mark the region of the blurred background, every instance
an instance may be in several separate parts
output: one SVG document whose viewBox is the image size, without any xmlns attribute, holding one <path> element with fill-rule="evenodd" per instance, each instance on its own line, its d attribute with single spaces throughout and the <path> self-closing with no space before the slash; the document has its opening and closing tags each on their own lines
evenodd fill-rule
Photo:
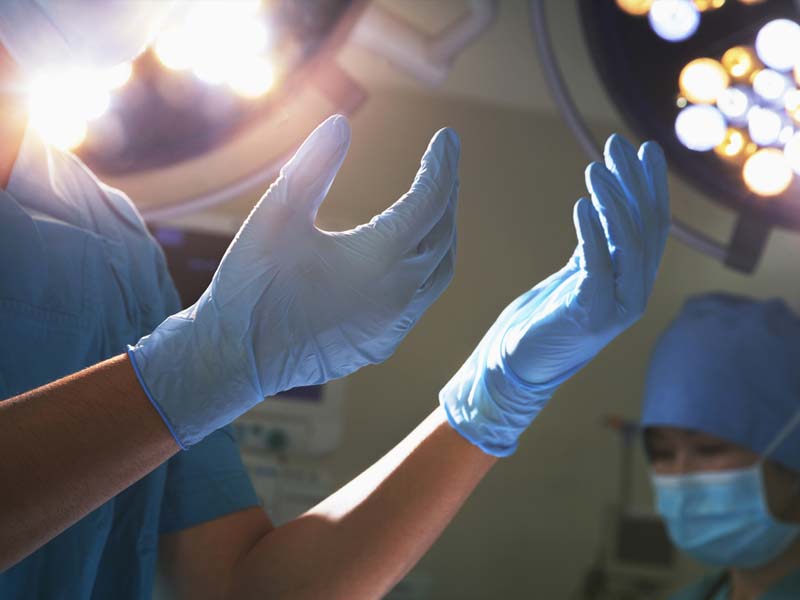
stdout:
<svg viewBox="0 0 800 600">
<path fill-rule="evenodd" d="M 436 406 L 438 391 L 463 362 L 502 309 L 514 297 L 564 265 L 575 245 L 571 206 L 585 191 L 583 174 L 589 158 L 561 116 L 546 83 L 525 0 L 480 3 L 457 0 L 378 0 L 370 2 L 317 3 L 319 27 L 309 20 L 284 21 L 309 37 L 279 46 L 303 78 L 277 68 L 238 95 L 218 92 L 220 82 L 204 84 L 170 53 L 169 39 L 135 64 L 131 78 L 112 100 L 112 107 L 152 106 L 154 89 L 160 90 L 165 124 L 146 128 L 111 111 L 65 139 L 103 179 L 129 193 L 164 247 L 186 303 L 202 292 L 230 238 L 276 174 L 276 168 L 315 125 L 334 112 L 348 113 L 353 133 L 349 155 L 321 210 L 318 225 L 325 229 L 345 229 L 368 220 L 406 192 L 430 136 L 443 125 L 456 129 L 462 140 L 458 259 L 454 281 L 389 361 L 324 387 L 297 391 L 260 407 L 237 424 L 245 458 L 268 511 L 278 522 L 290 518 L 356 475 L 399 441 Z M 669 553 L 650 514 L 650 492 L 641 446 L 625 424 L 637 418 L 648 356 L 655 341 L 690 294 L 719 289 L 761 298 L 779 296 L 800 310 L 799 237 L 786 225 L 792 218 L 770 207 L 762 228 L 744 266 L 736 269 L 671 238 L 646 316 L 563 387 L 524 438 L 516 454 L 498 464 L 430 552 L 393 594 L 392 598 L 653 598 L 698 574 L 700 567 Z M 596 140 L 618 131 L 639 144 L 643 131 L 622 100 L 612 101 L 595 60 L 612 32 L 597 25 L 592 42 L 582 23 L 592 11 L 575 1 L 545 0 L 550 38 L 574 100 Z M 738 198 L 697 179 L 692 183 L 673 172 L 670 183 L 674 215 L 723 245 L 742 224 L 742 214 L 768 203 L 798 201 L 796 181 L 769 198 Z M 666 81 L 669 111 L 691 103 L 664 55 L 653 54 L 647 58 L 651 78 L 627 100 L 647 112 L 654 80 Z M 415 47 L 452 32 L 452 57 L 438 46 L 439 60 L 421 60 L 432 47 Z M 704 7 L 697 36 L 727 8 L 723 0 Z M 591 595 L 604 577 L 620 581 L 617 595 Z M 698 162 L 717 181 L 731 164 L 714 172 L 714 151 Z M 611 1 L 595 3 L 633 20 Z M 168 76 L 158 74 L 171 64 L 185 70 Z M 666 123 L 665 136 L 673 135 L 675 114 Z M 647 28 L 646 16 L 630 27 Z"/>
</svg>

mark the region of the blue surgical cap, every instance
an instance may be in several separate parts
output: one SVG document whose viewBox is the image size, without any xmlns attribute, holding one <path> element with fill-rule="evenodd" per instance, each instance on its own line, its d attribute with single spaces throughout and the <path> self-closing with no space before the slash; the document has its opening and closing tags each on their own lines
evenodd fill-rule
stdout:
<svg viewBox="0 0 800 600">
<path fill-rule="evenodd" d="M 679 315 L 656 344 L 648 370 L 641 422 L 642 426 L 671 426 L 691 429 L 710 434 L 762 454 L 800 408 L 800 319 L 780 300 L 757 301 L 752 299 L 719 293 L 694 297 L 688 300 Z M 790 435 L 770 454 L 769 458 L 800 472 L 800 428 Z"/>
</svg>

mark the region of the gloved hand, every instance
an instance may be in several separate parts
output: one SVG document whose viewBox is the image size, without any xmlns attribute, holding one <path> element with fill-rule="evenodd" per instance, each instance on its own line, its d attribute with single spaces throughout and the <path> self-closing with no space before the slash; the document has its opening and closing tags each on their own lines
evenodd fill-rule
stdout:
<svg viewBox="0 0 800 600">
<path fill-rule="evenodd" d="M 450 422 L 461 435 L 487 453 L 504 457 L 515 451 L 520 434 L 530 425 L 557 387 L 590 361 L 601 349 L 642 315 L 652 288 L 669 229 L 669 214 L 666 164 L 659 146 L 649 141 L 640 148 L 638 157 L 632 145 L 616 134 L 609 139 L 605 148 L 605 166 L 593 162 L 585 173 L 592 202 L 582 197 L 575 205 L 573 217 L 579 243 L 566 266 L 508 305 L 466 362 L 440 393 L 440 401 Z"/>
<path fill-rule="evenodd" d="M 306 140 L 250 214 L 224 256 L 210 286 L 193 306 L 165 320 L 158 328 L 128 351 L 144 389 L 181 446 L 187 447 L 236 418 L 265 397 L 294 387 L 316 384 L 347 375 L 365 365 L 383 361 L 391 355 L 405 335 L 451 280 L 454 261 L 459 142 L 452 130 L 439 130 L 429 145 L 409 193 L 368 223 L 344 232 L 324 232 L 314 225 L 316 214 L 346 154 L 351 136 L 345 118 L 336 115 L 323 123 Z"/>
</svg>

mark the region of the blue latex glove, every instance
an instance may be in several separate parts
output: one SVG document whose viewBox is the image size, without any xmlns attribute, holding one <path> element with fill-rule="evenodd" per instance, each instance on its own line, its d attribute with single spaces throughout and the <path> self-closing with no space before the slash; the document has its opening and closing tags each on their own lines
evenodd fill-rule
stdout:
<svg viewBox="0 0 800 600">
<path fill-rule="evenodd" d="M 619 135 L 610 137 L 605 148 L 605 166 L 594 162 L 585 173 L 592 201 L 582 198 L 575 205 L 573 217 L 579 243 L 566 266 L 509 304 L 470 357 L 440 393 L 440 401 L 453 427 L 465 438 L 491 455 L 506 456 L 515 451 L 519 437 L 535 418 L 557 387 L 590 361 L 610 341 L 642 316 L 655 278 L 669 229 L 669 214 L 666 164 L 659 146 L 649 141 L 638 152 Z"/>
<path fill-rule="evenodd" d="M 459 142 L 452 130 L 440 130 L 431 141 L 410 191 L 369 223 L 344 232 L 324 232 L 314 225 L 317 211 L 346 155 L 351 135 L 345 118 L 338 116 L 329 119 L 311 134 L 253 210 L 228 249 L 208 289 L 193 306 L 171 317 L 128 351 L 144 389 L 181 446 L 187 447 L 235 418 L 269 395 L 299 386 L 319 384 L 388 358 L 417 320 L 446 287 L 453 275 Z"/>
</svg>

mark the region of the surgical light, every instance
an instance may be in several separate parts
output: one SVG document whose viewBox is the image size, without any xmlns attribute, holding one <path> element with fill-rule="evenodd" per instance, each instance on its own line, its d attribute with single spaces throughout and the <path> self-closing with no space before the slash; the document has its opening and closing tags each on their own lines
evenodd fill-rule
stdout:
<svg viewBox="0 0 800 600">
<path fill-rule="evenodd" d="M 186 214 L 239 197 L 270 182 L 310 126 L 333 112 L 352 114 L 366 100 L 367 92 L 335 63 L 338 50 L 347 41 L 371 5 L 370 0 L 327 0 L 323 2 L 278 2 L 270 0 L 205 0 L 196 2 L 175 2 L 175 7 L 154 38 L 154 44 L 129 64 L 106 76 L 110 87 L 118 87 L 107 113 L 101 119 L 87 120 L 86 140 L 75 149 L 80 158 L 104 180 L 127 191 L 134 198 L 147 219 Z M 214 181 L 202 175 L 214 164 L 226 165 Z M 65 136 L 71 146 L 82 136 Z M 59 120 L 37 119 L 48 126 Z M 468 12 L 473 19 L 480 7 Z M 452 33 L 451 39 L 470 23 Z"/>
<path fill-rule="evenodd" d="M 155 54 L 166 67 L 177 70 L 190 70 L 200 79 L 207 83 L 216 85 L 226 83 L 238 93 L 250 97 L 260 96 L 271 88 L 274 76 L 272 67 L 263 68 L 267 62 L 263 55 L 267 49 L 268 35 L 259 2 L 202 2 L 189 5 L 179 19 L 169 25 L 156 41 Z"/>
<path fill-rule="evenodd" d="M 727 50 L 723 55 L 721 59 L 722 64 L 733 78 L 741 80 L 747 79 L 759 66 L 759 62 L 754 52 L 751 48 L 744 46 L 737 46 Z"/>
<path fill-rule="evenodd" d="M 770 67 L 779 71 L 788 71 L 792 69 L 800 56 L 800 25 L 789 19 L 776 19 L 763 26 L 757 34 L 755 46 L 758 56 L 763 63 Z"/>
<path fill-rule="evenodd" d="M 692 61 L 685 66 L 679 77 L 679 85 L 681 93 L 690 101 L 696 103 L 712 104 L 716 102 L 721 93 L 727 88 L 730 82 L 730 77 L 720 62 L 709 58 L 700 58 Z"/>
<path fill-rule="evenodd" d="M 685 40 L 694 34 L 700 23 L 700 12 L 691 0 L 655 0 L 649 12 L 648 16 L 651 27 L 662 39 L 672 42 L 677 42 Z"/>
<path fill-rule="evenodd" d="M 733 159 L 739 157 L 744 153 L 747 146 L 747 138 L 743 132 L 734 128 L 727 128 L 723 141 L 714 148 L 715 152 L 720 156 L 726 159 Z"/>
<path fill-rule="evenodd" d="M 237 94 L 247 98 L 255 98 L 268 92 L 272 87 L 275 81 L 274 67 L 269 60 L 263 57 L 250 57 L 235 64 L 228 78 L 228 83 Z"/>
<path fill-rule="evenodd" d="M 653 0 L 616 0 L 617 6 L 629 14 L 639 16 L 647 14 L 653 4 Z"/>
<path fill-rule="evenodd" d="M 786 144 L 784 148 L 784 154 L 788 164 L 795 174 L 800 175 L 800 132 L 795 132 L 788 142 Z"/>
<path fill-rule="evenodd" d="M 753 79 L 753 89 L 760 97 L 769 102 L 778 102 L 782 101 L 784 94 L 789 91 L 792 86 L 791 82 L 783 74 L 771 69 L 763 69 L 757 73 Z"/>
<path fill-rule="evenodd" d="M 99 117 L 108 109 L 110 102 L 109 86 L 119 83 L 120 78 L 109 77 L 108 71 L 76 69 L 58 72 L 41 74 L 28 85 L 28 108 L 31 124 L 49 143 L 65 149 L 74 148 L 82 142 L 87 132 L 87 122 Z"/>
<path fill-rule="evenodd" d="M 715 107 L 707 105 L 690 105 L 679 112 L 675 122 L 675 132 L 678 138 L 687 148 L 697 151 L 710 151 L 724 141 L 727 129 L 725 120 L 721 112 Z"/>
<path fill-rule="evenodd" d="M 796 121 L 800 122 L 800 90 L 793 90 L 786 94 L 784 98 L 784 106 L 788 115 Z"/>
<path fill-rule="evenodd" d="M 794 133 L 794 128 L 790 125 L 785 125 L 781 130 L 778 137 L 778 144 L 785 146 L 789 141 L 792 137 Z"/>
<path fill-rule="evenodd" d="M 744 165 L 743 172 L 743 178 L 748 188 L 759 196 L 770 197 L 778 196 L 787 190 L 793 179 L 793 174 L 789 162 L 782 151 L 774 148 L 766 148 L 758 151 L 748 158 Z"/>
<path fill-rule="evenodd" d="M 722 91 L 717 98 L 717 106 L 724 116 L 730 121 L 738 123 L 743 123 L 746 119 L 747 112 L 751 105 L 749 95 L 742 89 L 738 87 L 729 87 Z"/>
<path fill-rule="evenodd" d="M 751 139 L 756 143 L 763 146 L 768 146 L 777 142 L 781 131 L 783 127 L 782 119 L 778 113 L 770 109 L 754 106 L 747 113 L 748 131 Z"/>
<path fill-rule="evenodd" d="M 720 8 L 725 5 L 726 0 L 692 0 L 697 9 L 701 12 L 705 12 L 715 10 Z"/>
<path fill-rule="evenodd" d="M 773 227 L 800 229 L 800 175 L 796 171 L 800 122 L 800 0 L 772 0 L 760 2 L 726 1 L 720 7 L 710 0 L 686 2 L 653 3 L 646 19 L 612 2 L 579 0 L 583 29 L 596 70 L 620 113 L 640 139 L 655 139 L 664 147 L 670 166 L 706 194 L 709 199 L 735 212 L 737 218 L 729 241 L 720 241 L 678 220 L 673 229 L 674 237 L 740 271 L 753 271 Z M 576 103 L 560 82 L 554 59 L 544 56 L 543 71 L 568 125 L 590 156 L 598 145 L 575 107 Z M 655 24 L 680 21 L 680 14 L 695 24 L 676 36 L 665 35 Z M 530 0 L 539 15 L 544 0 Z M 545 54 L 549 42 L 535 44 Z M 775 175 L 774 186 L 764 182 Z M 537 25 L 537 35 L 546 28 Z"/>
<path fill-rule="evenodd" d="M 125 62 L 102 72 L 101 75 L 104 87 L 108 90 L 115 90 L 124 86 L 131 78 L 133 71 L 133 65 L 129 62 Z"/>
<path fill-rule="evenodd" d="M 70 114 L 64 116 L 57 111 L 38 111 L 30 114 L 30 126 L 35 130 L 50 144 L 56 147 L 67 150 L 75 148 L 83 142 L 87 134 L 87 122 Z"/>
</svg>

